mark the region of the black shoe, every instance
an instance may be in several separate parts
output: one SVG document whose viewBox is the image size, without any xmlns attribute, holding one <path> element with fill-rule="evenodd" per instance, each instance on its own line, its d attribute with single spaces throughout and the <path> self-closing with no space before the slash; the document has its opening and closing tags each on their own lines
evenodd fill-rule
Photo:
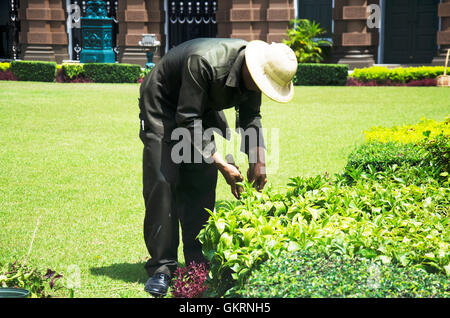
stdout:
<svg viewBox="0 0 450 318">
<path fill-rule="evenodd" d="M 169 285 L 170 281 L 170 277 L 167 275 L 163 273 L 156 273 L 151 277 L 150 277 L 146 283 L 144 290 L 149 293 L 156 296 L 164 296 L 167 292 Z"/>
</svg>

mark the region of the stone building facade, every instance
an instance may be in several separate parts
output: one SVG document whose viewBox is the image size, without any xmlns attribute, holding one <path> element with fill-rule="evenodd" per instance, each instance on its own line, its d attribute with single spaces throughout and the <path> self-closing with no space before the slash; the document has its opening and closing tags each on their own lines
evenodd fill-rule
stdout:
<svg viewBox="0 0 450 318">
<path fill-rule="evenodd" d="M 107 2 L 109 16 L 114 18 L 115 28 L 114 48 L 117 62 L 145 64 L 147 60 L 145 52 L 139 45 L 143 33 L 155 33 L 162 46 L 157 55 L 163 55 L 167 50 L 183 41 L 200 36 L 229 37 L 242 38 L 246 40 L 260 39 L 269 42 L 282 40 L 285 36 L 289 21 L 295 17 L 306 18 L 317 21 L 327 29 L 327 36 L 333 43 L 327 62 L 347 63 L 352 67 L 362 67 L 377 64 L 443 64 L 446 50 L 450 48 L 450 0 L 190 0 L 103 0 Z M 0 0 L 0 59 L 46 60 L 50 61 L 77 60 L 82 44 L 77 36 L 78 29 L 74 27 L 78 18 L 83 15 L 87 0 Z"/>
</svg>

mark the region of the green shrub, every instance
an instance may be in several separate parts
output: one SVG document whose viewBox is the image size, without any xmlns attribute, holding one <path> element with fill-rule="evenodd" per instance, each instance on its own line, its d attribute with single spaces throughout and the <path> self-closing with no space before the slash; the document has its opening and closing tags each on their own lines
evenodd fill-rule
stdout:
<svg viewBox="0 0 450 318">
<path fill-rule="evenodd" d="M 304 19 L 295 19 L 290 21 L 290 27 L 287 31 L 288 40 L 282 41 L 293 50 L 299 63 L 320 63 L 323 59 L 324 54 L 321 46 L 332 46 L 329 41 L 319 39 L 322 35 L 326 33 L 326 30 L 320 27 L 318 23 Z"/>
<path fill-rule="evenodd" d="M 0 62 L 0 71 L 6 71 L 10 69 L 11 64 L 8 62 Z"/>
<path fill-rule="evenodd" d="M 51 82 L 55 82 L 56 72 L 56 62 L 28 61 L 11 61 L 11 70 L 18 80 L 25 81 L 32 81 Z"/>
<path fill-rule="evenodd" d="M 402 268 L 392 264 L 383 264 L 359 257 L 351 258 L 334 254 L 329 255 L 308 251 L 299 251 L 294 253 L 285 253 L 281 256 L 264 263 L 260 268 L 252 273 L 247 283 L 240 289 L 236 291 L 236 296 L 257 298 L 262 297 L 290 298 L 321 297 L 360 297 L 369 298 L 380 297 L 384 298 L 391 297 L 416 297 L 420 298 L 439 297 L 450 297 L 450 286 L 448 278 L 444 275 L 428 273 L 421 269 L 412 267 Z"/>
<path fill-rule="evenodd" d="M 308 64 L 304 64 L 300 63 L 298 67 L 297 73 L 294 82 L 297 85 L 326 85 L 331 86 L 342 85 L 346 85 L 347 81 L 348 71 L 348 65 L 342 64 L 316 64 L 312 63 Z"/>
<path fill-rule="evenodd" d="M 413 144 L 405 144 L 394 142 L 387 142 L 385 143 L 376 141 L 363 144 L 350 153 L 347 163 L 346 169 L 362 167 L 367 168 L 369 165 L 377 171 L 384 170 L 390 165 L 396 165 L 400 166 L 405 165 L 413 166 L 422 165 L 425 153 L 423 149 Z"/>
<path fill-rule="evenodd" d="M 127 64 L 101 63 L 86 63 L 83 65 L 84 71 L 86 76 L 95 82 L 102 83 L 136 83 L 138 80 L 141 72 L 141 68 L 139 65 Z"/>
<path fill-rule="evenodd" d="M 448 229 L 448 211 L 450 204 L 450 192 L 448 176 L 441 182 L 430 178 L 426 168 L 405 166 L 401 168 L 389 167 L 385 171 L 353 173 L 353 181 L 349 182 L 340 174 L 333 180 L 325 176 L 291 178 L 287 193 L 277 193 L 268 188 L 259 193 L 247 184 L 243 184 L 245 190 L 240 201 L 218 206 L 199 235 L 204 254 L 211 264 L 209 286 L 218 295 L 223 295 L 233 286 L 242 286 L 255 268 L 268 259 L 276 258 L 284 251 L 292 252 L 311 248 L 329 254 L 338 254 L 381 261 L 386 264 L 393 263 L 404 267 L 419 266 L 431 272 L 435 271 L 450 274 L 449 234 Z M 415 180 L 408 180 L 405 176 L 414 176 Z"/>
<path fill-rule="evenodd" d="M 351 153 L 348 160 L 347 168 L 356 168 L 361 166 L 365 169 L 369 165 L 378 170 L 382 170 L 386 165 L 409 165 L 436 166 L 448 173 L 450 168 L 450 118 L 446 118 L 443 122 L 438 122 L 431 120 L 422 119 L 418 124 L 391 128 L 375 127 L 370 130 L 365 132 L 367 143 L 360 146 Z"/>
<path fill-rule="evenodd" d="M 375 66 L 367 68 L 359 69 L 354 69 L 350 77 L 362 82 L 369 82 L 374 80 L 379 84 L 386 83 L 388 80 L 394 83 L 407 83 L 411 81 L 416 81 L 426 79 L 435 78 L 440 75 L 442 75 L 444 71 L 444 67 L 439 66 L 433 67 L 435 66 L 411 67 L 390 69 L 386 67 Z"/>
<path fill-rule="evenodd" d="M 70 79 L 79 78 L 77 77 L 84 76 L 85 74 L 83 64 L 77 63 L 64 63 L 63 65 L 62 63 L 62 68 L 65 76 L 66 76 Z"/>
<path fill-rule="evenodd" d="M 442 167 L 445 172 L 450 173 L 450 135 L 445 135 L 442 133 L 433 138 L 427 138 L 423 140 L 420 144 L 421 147 L 427 151 L 427 160 L 431 161 L 437 165 Z"/>
<path fill-rule="evenodd" d="M 153 68 L 152 66 L 151 68 L 147 68 L 141 69 L 140 75 L 140 79 L 144 79 L 151 71 Z"/>
<path fill-rule="evenodd" d="M 210 280 L 211 294 L 216 296 L 229 295 L 244 285 L 251 273 L 265 261 L 280 258 L 281 253 L 312 249 L 317 253 L 367 259 L 405 268 L 404 273 L 409 273 L 412 267 L 450 276 L 450 234 L 449 230 L 450 180 L 448 171 L 449 137 L 442 134 L 431 138 L 425 134 L 421 143 L 373 142 L 360 146 L 350 155 L 346 169 L 332 179 L 327 175 L 291 178 L 286 192 L 273 192 L 269 186 L 260 193 L 255 191 L 249 183 L 242 183 L 244 190 L 239 201 L 228 202 L 218 206 L 199 235 L 204 254 L 210 263 Z M 412 285 L 402 285 L 401 278 L 395 289 L 385 289 L 394 297 L 407 294 Z M 420 291 L 421 295 L 432 296 L 427 289 Z"/>
<path fill-rule="evenodd" d="M 419 123 L 412 125 L 397 126 L 388 128 L 382 127 L 374 127 L 369 130 L 364 132 L 366 141 L 371 141 L 386 142 L 391 141 L 405 143 L 417 143 L 426 138 L 426 135 L 431 138 L 441 134 L 450 135 L 450 116 L 440 123 L 434 120 L 422 118 Z"/>
</svg>

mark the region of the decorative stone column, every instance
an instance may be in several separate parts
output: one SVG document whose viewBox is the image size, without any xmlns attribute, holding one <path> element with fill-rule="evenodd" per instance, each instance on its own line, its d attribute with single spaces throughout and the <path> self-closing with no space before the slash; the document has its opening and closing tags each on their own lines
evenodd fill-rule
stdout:
<svg viewBox="0 0 450 318">
<path fill-rule="evenodd" d="M 232 24 L 230 20 L 230 15 L 231 9 L 233 4 L 232 1 L 218 1 L 216 13 L 217 33 L 217 37 L 220 38 L 229 38 L 232 32 Z"/>
<path fill-rule="evenodd" d="M 216 12 L 216 18 L 218 30 L 217 37 L 232 38 L 240 38 L 249 41 L 257 39 L 265 40 L 267 33 L 267 26 L 265 22 L 266 18 L 266 12 L 268 4 L 268 0 L 255 1 L 255 0 L 244 1 L 240 0 L 231 0 L 229 1 L 218 1 L 218 8 Z"/>
<path fill-rule="evenodd" d="M 435 65 L 444 65 L 446 57 L 447 51 L 450 47 L 450 0 L 442 0 L 442 3 L 439 4 L 438 10 L 438 14 L 441 19 L 441 30 L 437 34 L 437 44 L 440 45 L 437 56 L 433 59 L 432 64 Z"/>
<path fill-rule="evenodd" d="M 68 50 L 68 42 L 66 28 L 65 0 L 22 0 L 20 3 L 19 17 L 21 22 L 20 42 L 22 46 L 21 50 L 22 54 L 21 58 L 25 60 L 32 60 L 55 61 L 60 64 L 64 59 L 69 59 Z"/>
<path fill-rule="evenodd" d="M 122 63 L 139 64 L 144 67 L 147 62 L 146 51 L 138 44 L 142 39 L 142 34 L 150 33 L 154 33 L 160 42 L 163 49 L 165 45 L 164 26 L 165 17 L 164 10 L 164 0 L 120 0 L 118 9 L 119 29 L 118 41 L 119 49 L 119 61 Z M 153 61 L 158 61 L 161 52 L 157 52 Z"/>
<path fill-rule="evenodd" d="M 228 1 L 218 1 L 218 9 L 216 13 L 216 17 L 218 26 L 218 37 L 223 37 L 240 38 L 248 41 L 257 39 L 269 42 L 279 42 L 285 37 L 288 26 L 289 20 L 295 18 L 295 13 L 293 0 L 251 0 L 247 1 L 237 0 L 232 0 Z"/>
<path fill-rule="evenodd" d="M 146 2 L 148 14 L 148 18 L 147 27 L 148 33 L 155 34 L 157 39 L 162 43 L 159 49 L 154 55 L 153 62 L 156 63 L 165 52 L 166 43 L 165 24 L 166 17 L 165 12 L 164 0 L 147 0 Z"/>
<path fill-rule="evenodd" d="M 367 24 L 367 20 L 369 16 L 367 9 L 367 4 L 378 4 L 380 1 L 354 0 L 335 0 L 334 15 L 335 26 L 334 39 L 334 45 L 333 62 L 345 64 L 348 64 L 350 69 L 372 66 L 375 62 L 376 52 L 376 47 L 378 44 L 379 33 L 378 29 L 368 29 Z"/>
<path fill-rule="evenodd" d="M 267 23 L 268 32 L 265 41 L 269 43 L 274 42 L 280 42 L 287 37 L 286 32 L 289 26 L 289 21 L 295 18 L 295 14 L 294 1 L 298 0 L 272 0 L 268 1 L 268 5 L 266 17 Z"/>
</svg>

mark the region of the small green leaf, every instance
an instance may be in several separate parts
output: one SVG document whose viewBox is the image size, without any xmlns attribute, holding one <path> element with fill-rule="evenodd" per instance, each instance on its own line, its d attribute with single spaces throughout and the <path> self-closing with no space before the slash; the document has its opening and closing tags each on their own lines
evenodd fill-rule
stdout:
<svg viewBox="0 0 450 318">
<path fill-rule="evenodd" d="M 299 250 L 300 250 L 300 246 L 297 242 L 293 241 L 290 241 L 288 245 L 288 250 L 289 252 L 293 252 Z"/>
<path fill-rule="evenodd" d="M 225 221 L 221 219 L 222 220 L 217 220 L 215 224 L 217 229 L 218 229 L 219 233 L 222 234 L 224 232 L 226 225 Z"/>
<path fill-rule="evenodd" d="M 379 258 L 382 262 L 383 264 L 387 264 L 391 263 L 391 257 L 389 257 L 385 255 L 381 255 L 380 257 L 379 255 Z"/>
<path fill-rule="evenodd" d="M 444 268 L 446 272 L 447 276 L 450 276 L 450 263 L 445 266 L 444 267 Z"/>
</svg>

